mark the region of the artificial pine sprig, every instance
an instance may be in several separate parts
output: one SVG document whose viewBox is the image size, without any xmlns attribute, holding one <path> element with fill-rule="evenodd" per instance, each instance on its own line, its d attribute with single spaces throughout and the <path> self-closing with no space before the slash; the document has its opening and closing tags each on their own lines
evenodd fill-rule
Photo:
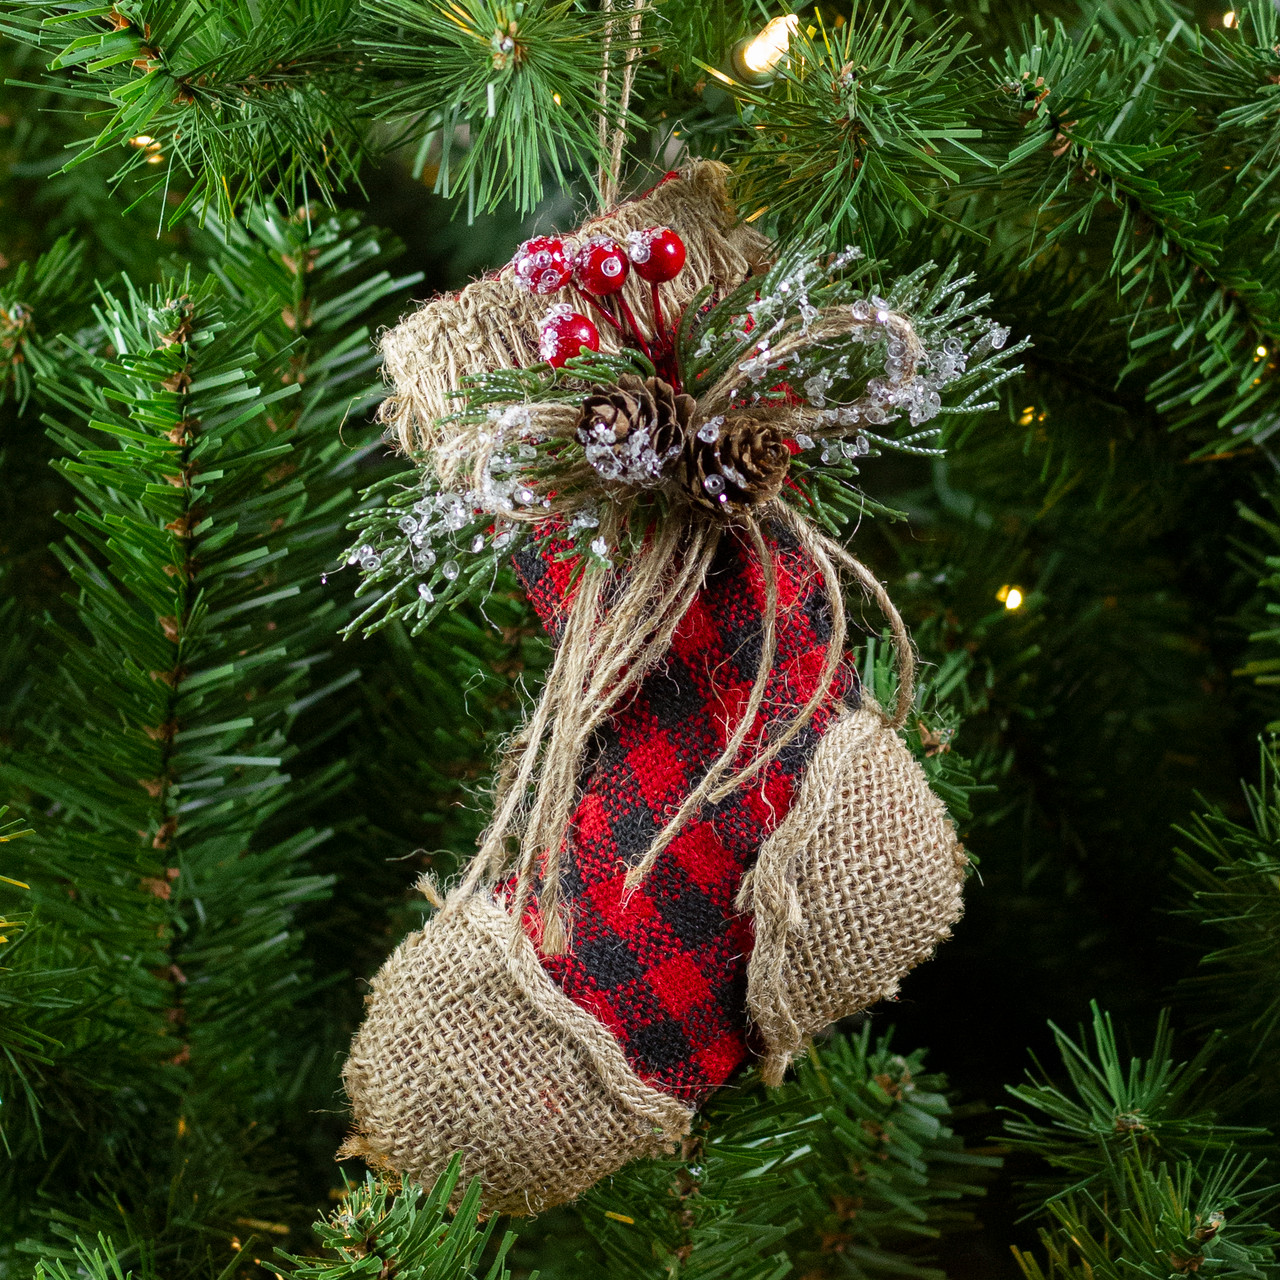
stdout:
<svg viewBox="0 0 1280 1280">
<path fill-rule="evenodd" d="M 1258 1189 L 1260 1164 L 1229 1156 L 1199 1163 L 1164 1161 L 1151 1165 L 1132 1153 L 1108 1153 L 1097 1184 L 1051 1203 L 1045 1212 L 1050 1224 L 1039 1231 L 1043 1261 L 1031 1252 L 1015 1248 L 1015 1259 L 1027 1280 L 1128 1280 L 1132 1277 L 1199 1276 L 1261 1280 L 1274 1274 L 1280 1236 L 1264 1219 L 1275 1206 L 1275 1188 Z"/>
<path fill-rule="evenodd" d="M 79 496 L 61 556 L 73 588 L 74 627 L 46 626 L 52 653 L 39 690 L 39 741 L 6 765 L 6 790 L 40 812 L 30 852 L 4 868 L 30 885 L 36 921 L 5 950 L 0 998 L 0 1126 L 7 1157 L 0 1192 L 24 1231 L 40 1176 L 56 1177 L 78 1197 L 42 1248 L 51 1274 L 114 1259 L 149 1275 L 138 1240 L 168 1269 L 188 1273 L 244 1230 L 237 1217 L 271 1225 L 280 1171 L 267 1136 L 316 1065 L 288 1032 L 314 985 L 300 950 L 299 909 L 326 896 L 329 878 L 307 865 L 326 833 L 311 823 L 313 805 L 345 775 L 340 758 L 318 763 L 300 780 L 287 772 L 326 723 L 326 703 L 360 674 L 330 650 L 349 603 L 322 584 L 353 499 L 348 478 L 359 457 L 338 435 L 349 408 L 367 399 L 375 370 L 363 314 L 400 284 L 379 268 L 396 246 L 347 214 L 323 220 L 268 209 L 217 231 L 220 280 L 180 275 L 153 291 L 122 285 L 102 293 L 95 329 L 46 386 L 60 463 Z M 77 1253 L 71 1242 L 107 1231 L 100 1250 Z"/>
<path fill-rule="evenodd" d="M 1036 19 L 993 70 L 1011 128 L 999 168 L 980 182 L 1036 212 L 1021 231 L 1003 224 L 999 209 L 990 209 L 988 227 L 1023 253 L 1022 269 L 1061 270 L 1058 246 L 1089 246 L 1071 270 L 1070 310 L 1081 310 L 1110 294 L 1110 324 L 1127 356 L 1119 377 L 1143 380 L 1145 393 L 1173 427 L 1195 427 L 1203 453 L 1221 452 L 1268 436 L 1276 424 L 1275 350 L 1280 342 L 1280 267 L 1270 249 L 1280 196 L 1271 180 L 1274 137 L 1264 118 L 1280 66 L 1280 30 L 1271 4 L 1243 4 L 1230 29 L 1199 35 L 1179 15 L 1157 4 L 1139 5 L 1132 22 L 1095 20 L 1087 34 Z"/>
<path fill-rule="evenodd" d="M 942 415 L 975 415 L 994 408 L 993 391 L 1021 371 L 1012 359 L 1029 345 L 1024 340 L 1007 347 L 1008 330 L 983 315 L 990 297 L 965 298 L 972 276 L 959 276 L 956 261 L 939 272 L 931 262 L 887 285 L 884 297 L 873 289 L 878 267 L 853 248 L 823 259 L 814 240 L 787 248 L 767 272 L 693 318 L 687 312 L 677 338 L 682 385 L 698 396 L 735 370 L 742 376 L 735 393 L 742 403 L 774 404 L 781 410 L 798 400 L 817 412 L 819 421 L 797 433 L 790 485 L 781 495 L 834 536 L 844 536 L 863 515 L 900 516 L 859 487 L 857 459 L 890 451 L 928 456 L 938 454 L 938 428 L 923 425 Z M 844 339 L 816 340 L 797 353 L 771 359 L 770 348 L 818 323 L 820 314 L 847 308 L 859 325 Z M 918 347 L 912 350 L 888 321 L 905 316 Z M 906 412 L 911 431 L 891 426 Z"/>
<path fill-rule="evenodd" d="M 348 527 L 355 535 L 346 553 L 346 566 L 361 571 L 357 596 L 379 593 L 348 625 L 346 634 L 371 634 L 394 621 L 404 622 L 417 636 L 442 612 L 492 592 L 510 558 L 529 538 L 533 527 L 526 521 L 499 518 L 442 483 L 428 458 L 414 467 L 385 478 L 364 490 L 361 510 Z M 628 373 L 651 377 L 654 367 L 638 352 L 628 349 L 620 353 L 583 353 L 558 369 L 546 364 L 501 370 L 467 379 L 459 398 L 459 413 L 447 422 L 493 423 L 529 404 L 575 404 L 581 400 L 584 385 L 612 382 Z M 511 485 L 515 504 L 530 508 L 556 480 L 565 463 L 583 451 L 576 442 L 523 440 L 514 458 L 525 485 Z M 598 540 L 599 512 L 586 503 L 567 524 L 565 532 L 587 563 L 600 567 L 609 564 L 608 551 Z"/>
<path fill-rule="evenodd" d="M 1219 805 L 1210 806 L 1197 813 L 1182 833 L 1187 842 L 1178 855 L 1178 877 L 1189 898 L 1180 913 L 1210 938 L 1198 972 L 1184 981 L 1183 991 L 1197 1003 L 1201 1024 L 1225 1030 L 1242 1060 L 1271 1078 L 1280 1045 L 1280 987 L 1273 980 L 1280 962 L 1280 794 L 1275 739 L 1260 744 L 1259 781 L 1243 786 L 1248 818 L 1242 822 Z"/>
<path fill-rule="evenodd" d="M 1129 1058 L 1120 1050 L 1111 1018 L 1094 1003 L 1090 1032 L 1081 1031 L 1078 1041 L 1051 1024 L 1067 1080 L 1061 1084 L 1037 1063 L 1027 1083 L 1007 1088 L 1023 1109 L 1012 1111 L 1004 1126 L 1011 1146 L 1041 1156 L 1053 1173 L 1027 1186 L 1028 1199 L 1038 1205 L 1084 1192 L 1094 1196 L 1114 1170 L 1116 1160 L 1133 1158 L 1149 1172 L 1160 1162 L 1184 1159 L 1192 1164 L 1208 1153 L 1220 1152 L 1263 1131 L 1222 1123 L 1220 1116 L 1232 1102 L 1226 1091 L 1211 1092 L 1214 1043 L 1206 1042 L 1193 1057 L 1178 1062 L 1167 1010 L 1158 1019 L 1150 1056 Z"/>
<path fill-rule="evenodd" d="M 870 1023 L 855 1034 L 835 1034 L 798 1066 L 794 1079 L 765 1096 L 754 1079 L 712 1100 L 675 1159 L 632 1164 L 576 1201 L 572 1208 L 587 1237 L 577 1254 L 562 1250 L 567 1280 L 610 1274 L 621 1280 L 651 1280 L 655 1273 L 687 1280 L 777 1280 L 789 1273 L 821 1275 L 834 1257 L 842 1262 L 842 1272 L 870 1278 L 906 1277 L 934 1280 L 941 1274 L 928 1265 L 931 1243 L 946 1230 L 964 1227 L 973 1218 L 965 1203 L 982 1194 L 982 1183 L 999 1158 L 968 1150 L 954 1131 L 945 1077 L 925 1070 L 923 1052 L 895 1053 L 892 1030 L 873 1039 Z"/>
<path fill-rule="evenodd" d="M 497 1217 L 490 1217 L 485 1225 L 479 1222 L 480 1186 L 474 1182 L 467 1187 L 451 1210 L 450 1203 L 460 1179 L 460 1157 L 456 1157 L 429 1191 L 411 1183 L 395 1187 L 369 1173 L 362 1183 L 345 1185 L 342 1205 L 328 1218 L 315 1224 L 323 1254 L 301 1256 L 279 1253 L 290 1265 L 289 1274 L 299 1280 L 354 1280 L 358 1277 L 404 1277 L 408 1280 L 508 1280 L 507 1256 L 515 1237 L 511 1232 L 496 1236 Z"/>
<path fill-rule="evenodd" d="M 295 444 L 277 439 L 265 422 L 266 407 L 299 394 L 296 387 L 262 387 L 256 380 L 253 315 L 222 311 L 214 288 L 185 274 L 145 292 L 128 285 L 104 295 L 96 313 L 110 353 L 81 348 L 79 377 L 47 388 L 59 415 L 46 419 L 79 502 L 65 518 L 73 534 L 57 551 L 75 592 L 76 631 L 48 627 L 60 655 L 44 673 L 45 741 L 6 768 L 7 785 L 39 799 L 45 816 L 20 871 L 56 946 L 84 975 L 73 985 L 79 1019 L 38 1012 L 37 1022 L 72 1034 L 27 1070 L 46 1106 L 38 1124 L 15 1124 L 11 1180 L 55 1155 L 60 1177 L 83 1194 L 86 1225 L 95 1221 L 93 1182 L 119 1138 L 98 1133 L 91 1120 L 105 1094 L 124 1089 L 151 1118 L 152 1136 L 189 1134 L 190 1160 L 213 1148 L 234 1150 L 223 1192 L 198 1204 L 163 1175 L 165 1146 L 156 1148 L 129 1212 L 149 1220 L 158 1199 L 206 1224 L 251 1202 L 263 1186 L 244 1166 L 253 1139 L 242 1139 L 262 1084 L 244 1056 L 234 1068 L 219 1053 L 234 1038 L 287 1075 L 294 1062 L 279 1020 L 307 979 L 294 920 L 300 905 L 324 897 L 327 881 L 309 872 L 305 859 L 322 834 L 302 826 L 270 838 L 263 829 L 301 796 L 286 784 L 294 706 L 309 689 L 310 653 L 325 633 L 325 603 L 313 582 L 295 582 L 285 568 L 287 534 L 305 536 L 314 520 L 303 479 L 321 459 L 303 460 Z M 156 1232 L 180 1260 L 187 1234 L 173 1223 Z M 69 1145 L 67 1123 L 88 1127 Z"/>
<path fill-rule="evenodd" d="M 0 405 L 12 397 L 22 409 L 27 403 L 39 375 L 52 373 L 58 355 L 66 355 L 56 344 L 58 333 L 77 328 L 87 316 L 87 291 L 80 277 L 85 261 L 84 244 L 69 233 L 62 236 L 33 262 L 23 260 L 0 286 Z"/>
</svg>

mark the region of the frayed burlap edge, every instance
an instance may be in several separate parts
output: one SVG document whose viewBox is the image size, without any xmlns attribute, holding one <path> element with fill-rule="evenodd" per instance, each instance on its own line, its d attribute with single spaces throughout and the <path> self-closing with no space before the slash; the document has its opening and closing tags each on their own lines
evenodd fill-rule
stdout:
<svg viewBox="0 0 1280 1280">
<path fill-rule="evenodd" d="M 564 995 L 542 968 L 530 939 L 512 929 L 508 913 L 487 893 L 452 902 L 446 919 L 436 916 L 395 951 L 374 979 L 365 1020 L 355 1037 L 342 1077 L 352 1104 L 354 1127 L 337 1158 L 360 1157 L 373 1168 L 430 1186 L 456 1151 L 462 1155 L 462 1177 L 455 1201 L 473 1176 L 481 1180 L 483 1213 L 530 1214 L 566 1202 L 634 1158 L 663 1154 L 688 1131 L 694 1111 L 639 1079 L 608 1029 Z"/>
<path fill-rule="evenodd" d="M 571 296 L 534 296 L 517 284 L 510 265 L 491 276 L 475 281 L 459 292 L 429 300 L 382 337 L 386 376 L 395 389 L 380 412 L 390 437 L 407 453 L 418 447 L 427 428 L 438 418 L 457 410 L 456 390 L 464 377 L 497 369 L 529 366 L 539 362 L 539 323 L 550 305 Z M 662 288 L 662 304 L 667 318 L 677 317 L 698 292 L 709 284 L 719 293 L 732 290 L 768 260 L 771 246 L 765 237 L 740 221 L 728 191 L 729 167 L 714 161 L 694 161 L 676 178 L 665 182 L 643 198 L 629 202 L 581 226 L 570 238 L 608 235 L 624 242 L 627 232 L 657 225 L 668 225 L 682 237 L 688 255 L 680 276 Z M 633 274 L 623 293 L 649 337 L 651 308 L 648 285 Z M 618 351 L 617 336 L 605 323 L 600 325 L 603 350 Z"/>
<path fill-rule="evenodd" d="M 755 941 L 748 967 L 748 1012 L 765 1045 L 760 1071 L 767 1085 L 779 1085 L 792 1058 L 803 1050 L 811 1035 L 896 993 L 900 977 L 930 955 L 962 913 L 962 887 L 967 859 L 941 801 L 931 792 L 923 772 L 877 706 L 867 698 L 864 707 L 843 717 L 825 733 L 802 779 L 799 793 L 786 819 L 763 845 L 756 865 L 743 884 L 737 904 L 754 915 Z"/>
</svg>

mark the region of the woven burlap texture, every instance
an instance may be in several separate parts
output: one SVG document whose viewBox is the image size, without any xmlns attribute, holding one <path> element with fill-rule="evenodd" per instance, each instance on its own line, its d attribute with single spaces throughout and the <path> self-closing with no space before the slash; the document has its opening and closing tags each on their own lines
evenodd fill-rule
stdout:
<svg viewBox="0 0 1280 1280">
<path fill-rule="evenodd" d="M 930 955 L 961 914 L 965 855 L 941 801 L 930 790 L 924 772 L 869 698 L 864 708 L 843 717 L 825 733 L 802 780 L 798 796 L 786 819 L 762 846 L 757 865 L 744 883 L 738 904 L 755 915 L 755 943 L 748 969 L 748 1009 L 766 1047 L 761 1072 L 766 1084 L 779 1085 L 788 1064 L 813 1034 L 896 993 L 902 976 Z"/>
<path fill-rule="evenodd" d="M 568 999 L 542 969 L 531 941 L 513 928 L 506 912 L 488 893 L 471 896 L 403 941 L 375 976 L 362 1023 L 342 1075 L 353 1111 L 354 1131 L 340 1152 L 430 1188 L 456 1151 L 462 1154 L 462 1179 L 480 1178 L 484 1212 L 531 1214 L 569 1200 L 634 1158 L 666 1151 L 689 1128 L 692 1112 L 673 1098 L 646 1085 L 628 1065 L 616 1040 L 599 1022 Z"/>
<path fill-rule="evenodd" d="M 552 303 L 570 299 L 570 295 L 534 296 L 517 283 L 512 266 L 473 282 L 460 292 L 429 300 L 382 337 L 386 376 L 396 389 L 380 412 L 391 436 L 410 452 L 433 420 L 458 410 L 453 395 L 465 376 L 502 368 L 525 367 L 539 363 L 539 323 Z M 696 161 L 642 199 L 625 203 L 603 216 L 588 221 L 572 235 L 577 242 L 594 235 L 608 235 L 625 244 L 627 232 L 657 225 L 668 225 L 682 237 L 688 254 L 685 266 L 677 278 L 662 287 L 662 303 L 666 317 L 678 316 L 705 285 L 721 293 L 729 292 L 769 258 L 770 244 L 764 236 L 740 222 L 727 190 L 729 168 L 715 161 Z M 633 273 L 622 293 L 650 337 L 650 286 Z M 601 349 L 617 351 L 619 345 L 615 331 L 601 323 Z"/>
</svg>

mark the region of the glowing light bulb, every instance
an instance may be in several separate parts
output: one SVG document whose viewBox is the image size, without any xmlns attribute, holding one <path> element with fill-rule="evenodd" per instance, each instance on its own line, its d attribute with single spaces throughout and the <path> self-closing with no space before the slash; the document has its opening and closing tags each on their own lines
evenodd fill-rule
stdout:
<svg viewBox="0 0 1280 1280">
<path fill-rule="evenodd" d="M 1024 594 L 1020 587 L 1009 585 L 1004 585 L 996 592 L 996 600 L 1004 604 L 1006 609 L 1011 611 L 1019 608 L 1024 603 Z"/>
<path fill-rule="evenodd" d="M 1234 10 L 1225 12 L 1222 16 L 1222 23 L 1225 28 L 1231 28 L 1236 25 L 1237 17 L 1237 13 Z"/>
<path fill-rule="evenodd" d="M 731 54 L 731 62 L 734 70 L 742 80 L 750 84 L 761 85 L 771 80 L 779 64 L 786 55 L 791 37 L 799 29 L 799 17 L 792 14 L 771 19 L 754 37 L 738 42 Z"/>
<path fill-rule="evenodd" d="M 137 148 L 143 148 L 151 146 L 155 141 L 152 136 L 144 134 L 140 134 L 129 139 L 130 144 Z"/>
<path fill-rule="evenodd" d="M 772 72 L 786 53 L 791 36 L 799 27 L 799 18 L 795 14 L 772 19 L 746 47 L 742 55 L 743 62 L 752 72 L 765 73 Z"/>
<path fill-rule="evenodd" d="M 1268 354 L 1268 348 L 1264 345 L 1259 345 L 1256 349 L 1255 355 L 1260 359 L 1265 358 Z"/>
</svg>

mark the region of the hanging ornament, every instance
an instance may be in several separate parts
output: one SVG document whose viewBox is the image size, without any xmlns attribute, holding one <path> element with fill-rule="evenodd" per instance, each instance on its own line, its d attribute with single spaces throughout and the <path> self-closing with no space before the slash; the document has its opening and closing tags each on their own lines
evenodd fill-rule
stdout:
<svg viewBox="0 0 1280 1280">
<path fill-rule="evenodd" d="M 722 165 L 701 161 L 574 235 L 574 281 L 595 318 L 558 306 L 541 327 L 521 254 L 508 270 L 426 305 L 383 340 L 395 392 L 383 413 L 406 447 L 426 459 L 422 490 L 404 490 L 415 531 L 399 528 L 401 505 L 368 515 L 352 553 L 390 602 L 409 562 L 393 540 L 431 537 L 456 566 L 461 548 L 512 561 L 557 651 L 535 714 L 505 759 L 491 823 L 464 878 L 445 896 L 423 883 L 438 911 L 395 951 L 377 976 L 344 1073 L 355 1125 L 344 1152 L 428 1184 L 459 1150 L 490 1211 L 533 1212 L 570 1199 L 629 1160 L 670 1149 L 704 1099 L 754 1058 L 771 1085 L 814 1033 L 895 993 L 903 974 L 929 955 L 959 915 L 966 859 L 945 810 L 897 733 L 913 707 L 911 642 L 883 587 L 816 519 L 849 500 L 859 461 L 888 448 L 929 455 L 942 396 L 967 386 L 966 408 L 1004 374 L 995 355 L 1008 333 L 983 318 L 950 276 L 929 287 L 918 272 L 886 297 L 858 284 L 859 252 L 819 256 L 802 246 L 780 253 L 735 217 Z M 873 597 L 890 621 L 900 684 L 890 712 L 859 685 L 843 589 L 850 580 Z M 474 570 L 445 581 L 434 561 L 421 572 L 432 596 L 384 606 L 420 626 L 487 575 Z"/>
</svg>

